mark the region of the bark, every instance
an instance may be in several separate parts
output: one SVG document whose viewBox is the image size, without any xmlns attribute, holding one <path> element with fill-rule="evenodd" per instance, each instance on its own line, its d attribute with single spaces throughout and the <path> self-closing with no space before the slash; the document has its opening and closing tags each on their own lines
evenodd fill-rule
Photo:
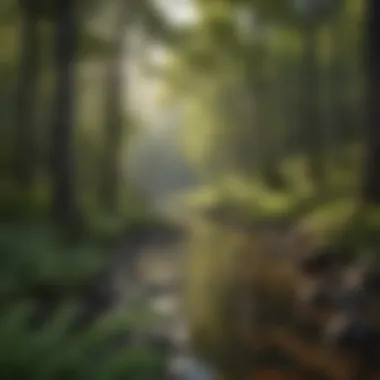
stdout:
<svg viewBox="0 0 380 380">
<path fill-rule="evenodd" d="M 330 93 L 331 109 L 328 138 L 328 143 L 332 151 L 340 150 L 351 141 L 355 138 L 355 134 L 353 126 L 355 117 L 354 116 L 356 110 L 349 109 L 348 105 L 347 94 L 349 87 L 350 70 L 347 61 L 347 57 L 345 43 L 345 30 L 341 21 L 338 20 L 332 31 L 332 42 L 333 56 L 332 67 L 330 71 L 329 86 Z M 344 166 L 345 162 L 342 156 L 338 154 L 334 159 L 338 165 Z"/>
<path fill-rule="evenodd" d="M 270 188 L 276 190 L 283 189 L 285 186 L 285 182 L 280 170 L 280 162 L 278 148 L 275 134 L 276 130 L 275 119 L 269 112 L 275 112 L 272 108 L 273 104 L 268 104 L 272 94 L 269 90 L 269 84 L 264 78 L 257 81 L 257 87 L 259 90 L 256 96 L 257 107 L 256 110 L 256 127 L 257 137 L 256 148 L 258 152 L 258 169 L 259 175 L 265 184 Z"/>
<path fill-rule="evenodd" d="M 301 125 L 308 161 L 308 167 L 310 178 L 318 188 L 324 183 L 325 178 L 324 155 L 324 134 L 319 116 L 319 94 L 317 56 L 317 26 L 312 24 L 305 27 L 304 56 L 303 68 L 304 70 L 303 85 L 305 91 L 303 95 L 302 108 L 302 125 Z"/>
<path fill-rule="evenodd" d="M 123 58 L 125 37 L 127 20 L 126 20 L 129 8 L 127 0 L 120 0 L 120 8 L 115 25 L 114 35 L 114 39 L 111 45 L 111 52 L 107 63 L 106 74 L 105 113 L 106 117 L 104 135 L 105 140 L 103 162 L 103 169 L 100 186 L 100 193 L 101 203 L 107 211 L 115 212 L 119 204 L 119 195 L 121 176 L 121 156 L 123 132 L 123 68 L 125 64 Z"/>
<path fill-rule="evenodd" d="M 35 173 L 36 159 L 36 103 L 37 81 L 39 69 L 39 50 L 38 17 L 37 12 L 25 1 L 20 1 L 21 15 L 22 19 L 21 30 L 21 60 L 18 92 L 17 99 L 15 134 L 14 145 L 14 181 L 21 187 L 29 189 L 32 187 Z"/>
<path fill-rule="evenodd" d="M 56 56 L 55 56 L 57 75 L 56 93 L 54 109 L 54 118 L 52 128 L 52 183 L 53 187 L 52 198 L 52 209 L 53 215 L 58 222 L 68 226 L 77 221 L 78 215 L 78 208 L 76 199 L 75 182 L 75 162 L 74 133 L 75 126 L 74 107 L 75 57 L 78 28 L 75 11 L 75 0 L 57 0 L 57 7 L 55 29 L 56 27 Z"/>
<path fill-rule="evenodd" d="M 367 8 L 367 35 L 366 90 L 367 97 L 366 100 L 367 115 L 366 126 L 366 160 L 364 168 L 363 200 L 371 204 L 380 204 L 380 177 L 379 173 L 380 165 L 380 108 L 378 102 L 378 93 L 380 86 L 380 40 L 379 36 L 380 32 L 380 2 L 375 0 L 369 0 Z"/>
</svg>

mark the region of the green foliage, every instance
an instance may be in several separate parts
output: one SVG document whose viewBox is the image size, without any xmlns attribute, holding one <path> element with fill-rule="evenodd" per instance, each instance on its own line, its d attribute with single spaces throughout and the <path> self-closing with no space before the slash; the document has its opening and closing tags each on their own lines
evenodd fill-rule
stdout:
<svg viewBox="0 0 380 380">
<path fill-rule="evenodd" d="M 151 209 L 145 200 L 135 191 L 131 187 L 125 191 L 120 208 L 116 214 L 111 214 L 102 210 L 95 202 L 88 202 L 84 204 L 85 214 L 85 224 L 86 232 L 95 242 L 107 245 L 113 242 L 116 237 L 122 236 L 135 228 L 150 229 L 168 224 L 158 213 Z"/>
<path fill-rule="evenodd" d="M 197 2 L 200 15 L 199 21 L 188 34 L 188 38 L 176 52 L 168 78 L 173 97 L 177 101 L 179 95 L 183 96 L 185 125 L 184 132 L 184 146 L 190 158 L 204 176 L 213 186 L 228 172 L 238 172 L 245 175 L 248 181 L 262 179 L 265 171 L 275 173 L 281 170 L 282 160 L 292 159 L 295 153 L 305 152 L 305 136 L 312 132 L 306 123 L 300 121 L 300 106 L 307 83 L 303 75 L 298 74 L 304 69 L 305 35 L 305 26 L 292 1 L 266 1 L 240 0 L 228 2 L 210 2 L 202 0 Z M 362 74 L 357 62 L 358 42 L 362 38 L 360 28 L 352 29 L 352 22 L 361 23 L 363 1 L 348 1 L 336 2 L 337 9 L 325 8 L 328 12 L 322 17 L 315 17 L 318 22 L 315 43 L 317 72 L 321 85 L 316 99 L 320 98 L 320 104 L 315 105 L 319 113 L 323 137 L 326 156 L 325 167 L 328 172 L 329 165 L 337 160 L 348 141 L 353 142 L 358 133 L 350 123 L 359 116 L 360 78 Z M 346 76 L 338 82 L 337 74 Z M 329 180 L 339 181 L 329 173 Z M 302 177 L 311 176 L 304 171 Z M 246 22 L 240 17 L 243 12 Z M 337 114 L 343 115 L 343 122 Z"/>
<path fill-rule="evenodd" d="M 1 220 L 6 221 L 12 220 L 23 221 L 39 219 L 40 220 L 46 218 L 50 200 L 49 188 L 45 184 L 41 183 L 32 191 L 26 191 L 23 189 L 18 188 L 12 184 L 10 180 L 2 179 L 0 186 L 0 200 Z"/>
<path fill-rule="evenodd" d="M 154 1 L 150 0 L 143 0 L 133 4 L 135 15 L 136 20 L 140 22 L 150 39 L 161 42 L 178 44 L 181 39 L 181 30 L 179 30 L 168 23 L 162 11 L 158 5 Z"/>
<path fill-rule="evenodd" d="M 99 321 L 86 331 L 82 333 L 71 333 L 69 328 L 72 317 L 72 312 L 69 307 L 63 307 L 40 331 L 33 331 L 28 327 L 32 308 L 26 303 L 21 303 L 11 308 L 3 314 L 0 320 L 0 351 L 1 355 L 0 366 L 0 373 L 3 378 L 36 379 L 102 379 L 152 379 L 162 370 L 163 359 L 162 355 L 149 348 L 129 348 L 115 349 L 112 345 L 112 336 L 130 327 L 126 324 L 109 317 Z"/>
<path fill-rule="evenodd" d="M 380 211 L 378 207 L 368 207 L 364 206 L 359 203 L 356 208 L 352 216 L 340 235 L 336 238 L 346 244 L 357 249 L 359 253 L 364 255 L 370 253 L 377 257 L 380 247 L 380 239 L 379 235 L 380 225 Z"/>
<path fill-rule="evenodd" d="M 9 223 L 3 223 L 0 227 L 0 248 L 2 252 L 2 269 L 6 278 L 19 280 L 15 284 L 20 291 L 27 291 L 40 285 L 48 284 L 55 289 L 64 289 L 67 294 L 74 292 L 91 279 L 94 274 L 104 265 L 104 259 L 98 249 L 90 242 L 82 244 L 78 247 L 67 247 L 65 242 L 53 228 L 38 223 L 13 226 Z M 5 291 L 11 291 L 11 287 Z"/>
<path fill-rule="evenodd" d="M 5 379 L 99 379 L 152 379 L 163 370 L 164 356 L 151 347 L 135 347 L 128 343 L 118 348 L 115 344 L 115 339 L 130 331 L 151 325 L 155 318 L 148 311 L 138 305 L 130 311 L 112 312 L 99 317 L 93 324 L 84 329 L 78 330 L 73 329 L 82 290 L 91 286 L 95 275 L 101 271 L 105 264 L 104 254 L 92 242 L 83 242 L 79 245 L 68 246 L 58 232 L 47 225 L 11 223 L 0 224 L 0 249 L 1 253 L 0 274 L 0 302 L 2 313 L 0 320 L 0 376 Z M 51 308 L 48 318 L 40 328 L 32 327 L 31 322 L 39 311 L 41 301 Z M 45 290 L 52 293 L 54 304 L 49 306 L 50 299 Z"/>
</svg>

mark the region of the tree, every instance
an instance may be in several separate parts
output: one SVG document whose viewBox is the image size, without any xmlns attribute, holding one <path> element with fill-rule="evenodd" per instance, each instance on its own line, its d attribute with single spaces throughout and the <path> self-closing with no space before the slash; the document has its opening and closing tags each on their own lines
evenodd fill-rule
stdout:
<svg viewBox="0 0 380 380">
<path fill-rule="evenodd" d="M 121 177 L 121 157 L 123 142 L 125 104 L 123 100 L 123 90 L 125 86 L 124 68 L 127 60 L 124 58 L 126 41 L 129 35 L 137 26 L 148 39 L 168 43 L 176 42 L 177 31 L 170 27 L 153 1 L 149 0 L 142 0 L 137 2 L 126 0 L 118 0 L 110 4 L 115 5 L 115 18 L 112 27 L 106 64 L 106 82 L 105 105 L 104 146 L 100 184 L 100 204 L 109 211 L 115 212 L 119 204 L 119 197 Z"/>
<path fill-rule="evenodd" d="M 331 124 L 334 132 L 332 144 L 340 145 L 346 141 L 350 133 L 349 123 L 353 121 L 351 115 L 347 111 L 347 91 L 349 87 L 347 82 L 349 71 L 348 72 L 349 66 L 347 63 L 347 53 L 346 32 L 342 18 L 343 17 L 338 17 L 333 24 L 331 28 L 331 39 L 332 43 L 331 52 L 330 83 L 329 82 L 331 107 Z"/>
<path fill-rule="evenodd" d="M 250 127 L 256 129 L 256 138 L 255 147 L 258 152 L 259 170 L 259 175 L 265 184 L 271 188 L 278 190 L 284 188 L 285 182 L 280 171 L 281 156 L 279 142 L 281 135 L 281 129 L 278 105 L 278 95 L 279 67 L 276 61 L 278 58 L 278 52 L 273 50 L 272 43 L 268 37 L 259 44 L 263 46 L 255 46 L 256 54 L 252 53 L 256 61 L 257 69 L 251 73 L 252 78 L 247 78 L 248 82 L 252 85 L 251 91 L 253 94 L 252 98 L 255 104 L 255 124 Z M 250 65 L 254 65 L 253 61 Z"/>
<path fill-rule="evenodd" d="M 307 150 L 309 175 L 317 187 L 324 183 L 325 176 L 324 153 L 324 132 L 320 121 L 319 106 L 319 81 L 318 77 L 319 73 L 318 66 L 317 51 L 318 26 L 314 22 L 304 27 L 304 40 L 303 65 L 302 63 L 303 74 L 302 78 L 303 82 L 303 93 L 301 105 L 302 135 L 302 139 Z"/>
<path fill-rule="evenodd" d="M 39 67 L 39 48 L 40 44 L 38 30 L 38 24 L 39 16 L 35 7 L 29 0 L 20 0 L 19 4 L 22 18 L 21 29 L 21 46 L 20 69 L 17 108 L 14 141 L 14 180 L 19 186 L 30 190 L 33 181 L 36 159 L 36 130 L 35 126 L 36 120 L 36 95 Z"/>
<path fill-rule="evenodd" d="M 375 0 L 367 0 L 366 26 L 367 36 L 366 71 L 366 108 L 367 112 L 366 129 L 366 135 L 365 137 L 367 154 L 364 172 L 363 197 L 366 202 L 376 204 L 380 204 L 380 178 L 379 174 L 380 162 L 380 110 L 378 102 L 378 94 L 380 86 L 380 40 L 378 37 L 380 30 L 380 3 Z"/>
<path fill-rule="evenodd" d="M 51 166 L 52 188 L 53 186 L 52 199 L 52 209 L 53 215 L 57 221 L 66 225 L 70 225 L 78 220 L 78 207 L 76 198 L 75 183 L 74 114 L 74 85 L 76 44 L 78 37 L 78 28 L 75 5 L 75 0 L 57 0 L 55 16 L 55 36 L 56 42 L 55 61 L 57 73 L 56 93 L 54 101 L 54 111 L 52 127 Z"/>
<path fill-rule="evenodd" d="M 105 140 L 102 172 L 100 186 L 100 192 L 101 204 L 109 211 L 116 211 L 118 204 L 120 184 L 121 170 L 120 166 L 123 131 L 123 115 L 124 111 L 123 102 L 123 69 L 125 62 L 123 55 L 126 38 L 126 33 L 127 17 L 131 9 L 130 2 L 126 0 L 119 0 L 117 4 L 116 15 L 109 52 L 106 62 L 106 72 L 105 114 L 104 137 Z"/>
</svg>

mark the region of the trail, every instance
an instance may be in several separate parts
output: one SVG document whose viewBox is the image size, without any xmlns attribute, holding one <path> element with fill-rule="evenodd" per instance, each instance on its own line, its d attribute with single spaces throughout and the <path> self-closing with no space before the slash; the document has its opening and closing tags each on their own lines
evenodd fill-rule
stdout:
<svg viewBox="0 0 380 380">
<path fill-rule="evenodd" d="M 189 335 L 183 295 L 183 290 L 187 252 L 186 243 L 186 237 L 181 236 L 176 239 L 162 239 L 158 237 L 144 241 L 137 245 L 133 245 L 131 253 L 131 247 L 124 243 L 125 255 L 134 256 L 132 272 L 134 276 L 126 275 L 125 271 L 120 267 L 120 273 L 115 275 L 115 285 L 117 292 L 121 293 L 120 303 L 126 305 L 136 300 L 147 307 L 157 318 L 157 323 L 149 327 L 145 334 L 158 336 L 171 343 L 172 348 L 168 364 L 169 380 L 210 380 L 215 377 L 213 371 L 194 357 L 190 351 L 189 342 Z M 177 212 L 167 217 L 185 229 L 189 228 L 190 218 L 184 218 L 185 213 Z"/>
<path fill-rule="evenodd" d="M 191 234 L 194 227 L 209 223 L 204 216 L 182 205 L 177 204 L 170 207 L 164 206 L 160 208 L 160 212 L 173 223 L 185 231 L 185 235 L 172 239 L 163 239 L 156 235 L 156 238 L 147 239 L 131 247 L 124 244 L 125 255 L 134 257 L 132 272 L 133 276 L 121 270 L 117 287 L 123 295 L 121 303 L 127 304 L 134 300 L 142 303 L 157 316 L 157 323 L 144 333 L 159 336 L 165 340 L 170 341 L 173 347 L 168 365 L 171 380 L 212 380 L 215 376 L 215 372 L 191 353 L 189 341 L 189 332 L 183 294 L 184 290 L 184 280 L 186 276 L 186 262 L 188 257 L 187 234 Z M 268 237 L 272 241 L 283 240 L 279 236 L 283 234 L 276 232 L 274 236 Z M 277 252 L 277 246 L 272 251 Z M 240 226 L 235 226 L 240 230 Z"/>
</svg>

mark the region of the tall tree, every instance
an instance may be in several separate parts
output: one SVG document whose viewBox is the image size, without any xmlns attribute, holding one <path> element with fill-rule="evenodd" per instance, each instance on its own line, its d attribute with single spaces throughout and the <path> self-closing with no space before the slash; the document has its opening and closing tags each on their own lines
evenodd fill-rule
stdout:
<svg viewBox="0 0 380 380">
<path fill-rule="evenodd" d="M 256 121 L 257 139 L 256 148 L 260 153 L 259 158 L 260 162 L 259 169 L 259 174 L 266 185 L 274 189 L 280 189 L 284 187 L 285 183 L 280 171 L 281 155 L 279 147 L 280 134 L 278 108 L 278 88 L 279 74 L 276 62 L 277 57 L 271 50 L 271 42 L 267 41 L 266 42 L 262 52 L 263 56 L 260 63 L 261 69 L 256 75 L 256 93 L 254 99 L 257 105 L 256 110 L 257 116 Z"/>
<path fill-rule="evenodd" d="M 348 66 L 346 57 L 344 29 L 341 20 L 339 19 L 334 22 L 331 34 L 333 55 L 332 62 L 330 86 L 332 107 L 332 126 L 334 129 L 335 139 L 335 143 L 340 143 L 344 142 L 344 138 L 347 138 L 347 133 L 350 130 L 347 127 L 350 121 L 348 115 L 346 117 L 346 95 L 348 86 L 347 85 L 347 74 Z"/>
<path fill-rule="evenodd" d="M 57 221 L 66 225 L 69 225 L 77 221 L 78 213 L 78 207 L 76 198 L 75 181 L 74 118 L 74 94 L 76 46 L 78 38 L 78 29 L 77 16 L 75 6 L 76 0 L 56 0 L 56 6 L 55 19 L 56 45 L 55 60 L 57 75 L 56 91 L 52 129 L 52 161 L 51 170 L 53 192 L 52 195 L 52 212 Z"/>
<path fill-rule="evenodd" d="M 105 111 L 106 118 L 105 123 L 104 138 L 105 140 L 102 172 L 100 194 L 102 204 L 108 211 L 115 211 L 118 205 L 121 171 L 120 165 L 121 161 L 121 154 L 123 131 L 123 85 L 124 49 L 126 38 L 126 33 L 127 17 L 131 9 L 129 0 L 118 0 L 116 12 L 116 20 L 114 24 L 112 39 L 110 43 L 110 51 L 107 58 L 106 67 L 107 72 L 106 76 Z"/>
<path fill-rule="evenodd" d="M 317 52 L 318 26 L 316 22 L 305 25 L 304 32 L 305 34 L 304 39 L 303 66 L 303 86 L 304 91 L 302 101 L 302 126 L 303 140 L 307 149 L 309 176 L 317 186 L 323 183 L 325 178 L 324 155 L 324 133 L 320 122 L 319 105 L 319 83 L 318 76 L 319 72 L 317 60 Z"/>
<path fill-rule="evenodd" d="M 18 96 L 17 102 L 14 147 L 14 179 L 16 183 L 22 187 L 30 189 L 32 185 L 34 176 L 36 155 L 35 153 L 36 145 L 35 147 L 36 130 L 35 132 L 36 114 L 35 110 L 36 104 L 36 94 L 38 77 L 39 55 L 39 47 L 38 20 L 39 16 L 36 8 L 33 3 L 27 0 L 20 0 L 19 4 L 20 6 L 22 20 L 21 27 L 21 47 L 20 66 Z"/>
<path fill-rule="evenodd" d="M 366 14 L 367 27 L 366 82 L 366 90 L 367 94 L 366 103 L 367 110 L 366 131 L 366 143 L 367 155 L 366 160 L 363 193 L 364 200 L 369 203 L 380 204 L 380 177 L 379 173 L 380 163 L 380 108 L 378 102 L 380 83 L 380 41 L 379 37 L 380 29 L 380 5 L 379 1 L 373 0 L 368 0 Z"/>
</svg>

